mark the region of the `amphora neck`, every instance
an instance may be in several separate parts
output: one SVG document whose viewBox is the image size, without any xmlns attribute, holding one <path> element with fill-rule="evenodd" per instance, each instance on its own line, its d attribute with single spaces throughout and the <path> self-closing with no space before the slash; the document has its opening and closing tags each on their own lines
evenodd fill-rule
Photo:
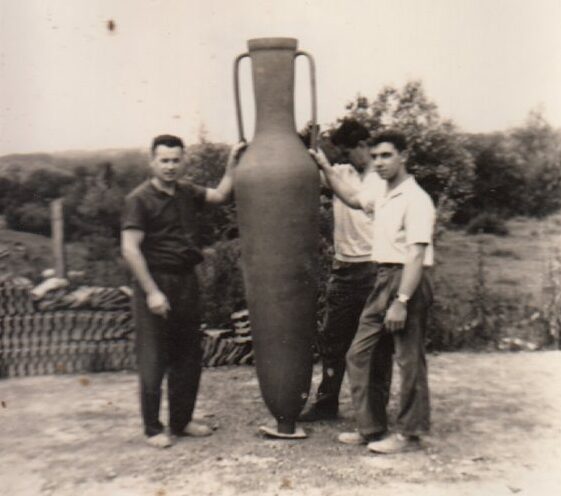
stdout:
<svg viewBox="0 0 561 496">
<path fill-rule="evenodd" d="M 286 129 L 295 130 L 294 113 L 294 63 L 297 46 L 297 40 L 289 38 L 263 38 L 248 41 L 249 52 L 252 62 L 252 68 L 256 110 L 256 133 L 266 130 L 273 130 Z"/>
</svg>

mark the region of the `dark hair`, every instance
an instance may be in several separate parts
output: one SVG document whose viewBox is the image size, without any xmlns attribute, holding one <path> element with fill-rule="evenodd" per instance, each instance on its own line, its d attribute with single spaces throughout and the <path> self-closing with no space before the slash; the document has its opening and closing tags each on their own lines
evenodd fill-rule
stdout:
<svg viewBox="0 0 561 496">
<path fill-rule="evenodd" d="M 402 132 L 395 130 L 384 130 L 374 135 L 370 141 L 370 146 L 375 146 L 381 143 L 387 142 L 393 144 L 396 149 L 401 152 L 407 149 L 407 140 L 405 136 Z"/>
<path fill-rule="evenodd" d="M 355 148 L 360 141 L 366 141 L 371 136 L 367 128 L 356 120 L 349 118 L 345 118 L 336 130 L 331 134 L 330 139 L 333 144 L 337 146 L 342 146 L 348 148 Z"/>
<path fill-rule="evenodd" d="M 151 151 L 153 155 L 156 148 L 161 145 L 172 148 L 175 147 L 180 147 L 181 149 L 185 149 L 185 146 L 182 140 L 178 136 L 163 134 L 165 135 L 160 135 L 155 137 L 152 142 Z"/>
</svg>

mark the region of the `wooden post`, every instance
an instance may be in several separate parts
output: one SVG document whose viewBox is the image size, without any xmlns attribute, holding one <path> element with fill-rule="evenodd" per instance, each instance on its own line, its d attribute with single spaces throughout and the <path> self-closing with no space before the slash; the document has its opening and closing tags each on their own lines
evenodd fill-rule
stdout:
<svg viewBox="0 0 561 496">
<path fill-rule="evenodd" d="M 63 203 L 63 199 L 59 198 L 51 202 L 51 228 L 53 247 L 53 256 L 55 263 L 55 275 L 59 278 L 65 278 L 66 274 L 65 261 L 64 238 L 64 226 Z"/>
</svg>

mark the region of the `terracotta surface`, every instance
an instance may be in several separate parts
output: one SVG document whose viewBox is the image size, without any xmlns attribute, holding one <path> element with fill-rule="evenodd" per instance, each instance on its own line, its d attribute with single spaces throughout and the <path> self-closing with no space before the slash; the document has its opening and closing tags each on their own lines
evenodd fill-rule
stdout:
<svg viewBox="0 0 561 496">
<path fill-rule="evenodd" d="M 256 133 L 236 170 L 235 191 L 242 250 L 242 264 L 253 335 L 257 372 L 264 400 L 278 423 L 279 432 L 293 433 L 295 420 L 307 400 L 312 372 L 311 345 L 316 323 L 319 226 L 319 174 L 316 166 L 296 133 L 294 122 L 294 59 L 296 52 L 296 39 L 251 39 L 248 44 L 253 73 L 256 107 Z"/>
</svg>

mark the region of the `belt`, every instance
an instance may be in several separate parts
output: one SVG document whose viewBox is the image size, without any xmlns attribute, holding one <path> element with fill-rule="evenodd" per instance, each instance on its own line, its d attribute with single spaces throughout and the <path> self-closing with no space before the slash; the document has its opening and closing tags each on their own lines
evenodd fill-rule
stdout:
<svg viewBox="0 0 561 496">
<path fill-rule="evenodd" d="M 173 275 L 181 277 L 193 272 L 195 267 L 190 267 L 178 268 L 175 269 L 171 268 L 149 268 L 149 272 L 152 273 L 169 275 Z"/>
<path fill-rule="evenodd" d="M 338 260 L 339 259 L 334 259 L 332 263 L 332 268 L 336 269 L 351 268 L 370 266 L 374 264 L 374 262 L 370 261 L 351 262 Z"/>
<path fill-rule="evenodd" d="M 377 266 L 380 268 L 399 268 L 403 267 L 404 264 L 400 263 L 377 263 Z"/>
</svg>

